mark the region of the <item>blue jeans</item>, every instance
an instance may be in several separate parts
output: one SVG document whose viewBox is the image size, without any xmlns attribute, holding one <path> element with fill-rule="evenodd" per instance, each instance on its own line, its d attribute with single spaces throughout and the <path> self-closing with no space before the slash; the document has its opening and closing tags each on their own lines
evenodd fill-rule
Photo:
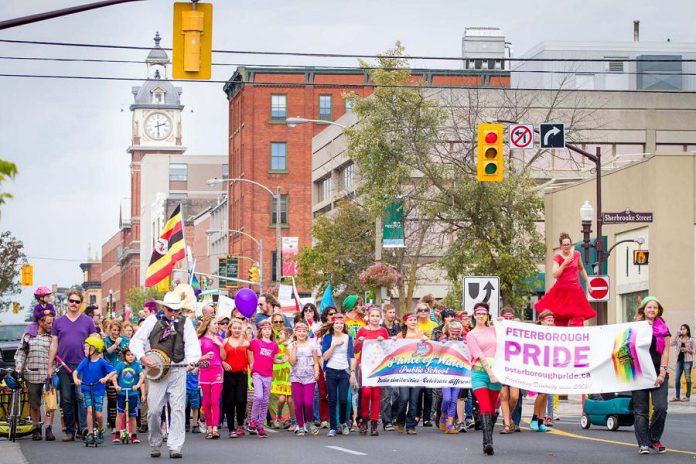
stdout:
<svg viewBox="0 0 696 464">
<path fill-rule="evenodd" d="M 692 361 L 677 361 L 676 366 L 676 375 L 675 384 L 676 394 L 676 398 L 680 398 L 681 386 L 681 381 L 682 373 L 684 373 L 686 378 L 686 389 L 685 394 L 686 398 L 690 398 L 691 390 L 691 377 Z"/>
<path fill-rule="evenodd" d="M 553 415 L 554 403 L 555 395 L 549 394 L 548 397 L 547 401 L 546 416 L 553 418 L 554 414 Z"/>
<path fill-rule="evenodd" d="M 522 410 L 523 396 L 522 391 L 520 391 L 520 395 L 516 406 L 512 412 L 512 419 L 513 423 L 515 426 L 519 426 L 521 421 L 522 414 Z"/>
<path fill-rule="evenodd" d="M 64 368 L 59 371 L 60 387 L 60 405 L 63 415 L 64 424 L 66 428 L 66 435 L 74 435 L 79 426 L 86 427 L 86 410 L 84 397 L 79 386 L 75 385 L 72 375 Z M 72 369 L 78 367 L 73 364 Z M 76 425 L 76 418 L 80 422 Z M 77 411 L 74 410 L 77 406 Z"/>
<path fill-rule="evenodd" d="M 327 385 L 329 409 L 329 415 L 330 429 L 337 430 L 339 424 L 345 424 L 347 420 L 349 382 L 350 378 L 347 371 L 327 368 L 325 374 Z"/>
<path fill-rule="evenodd" d="M 381 413 L 382 421 L 384 425 L 393 423 L 398 414 L 399 402 L 398 400 L 399 396 L 399 391 L 398 387 L 381 387 Z"/>
<path fill-rule="evenodd" d="M 420 394 L 424 387 L 399 387 L 399 411 L 397 417 L 397 424 L 404 425 L 406 429 L 415 429 L 417 424 L 415 421 L 415 416 L 418 406 Z"/>
</svg>

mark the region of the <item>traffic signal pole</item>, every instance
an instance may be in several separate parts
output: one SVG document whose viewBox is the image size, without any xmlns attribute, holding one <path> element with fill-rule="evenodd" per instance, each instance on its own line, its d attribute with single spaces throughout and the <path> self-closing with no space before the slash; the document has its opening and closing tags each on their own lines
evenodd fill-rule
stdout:
<svg viewBox="0 0 696 464">
<path fill-rule="evenodd" d="M 0 30 L 2 30 L 24 25 L 64 16 L 86 11 L 114 5 L 124 3 L 139 1 L 144 1 L 142 0 L 106 0 L 104 1 L 96 2 L 58 10 L 26 16 L 0 22 Z"/>
</svg>

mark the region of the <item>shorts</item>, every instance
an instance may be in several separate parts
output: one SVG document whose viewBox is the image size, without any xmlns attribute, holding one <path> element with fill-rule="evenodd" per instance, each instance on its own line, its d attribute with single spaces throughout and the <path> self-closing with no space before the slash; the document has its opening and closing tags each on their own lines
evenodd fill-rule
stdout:
<svg viewBox="0 0 696 464">
<path fill-rule="evenodd" d="M 94 395 L 93 400 L 94 398 L 94 408 L 96 412 L 102 412 L 104 399 L 104 395 Z M 92 396 L 88 393 L 83 393 L 85 402 L 85 408 L 93 407 L 92 400 Z"/>
<path fill-rule="evenodd" d="M 500 391 L 502 387 L 502 383 L 494 383 L 490 381 L 490 378 L 486 372 L 480 370 L 474 369 L 471 371 L 472 379 L 472 390 L 478 390 L 476 389 L 486 388 L 493 391 Z"/>
<path fill-rule="evenodd" d="M 28 394 L 28 398 L 29 404 L 31 408 L 38 409 L 41 407 L 43 395 L 43 383 L 33 383 L 27 382 Z"/>
<path fill-rule="evenodd" d="M 192 409 L 200 409 L 201 405 L 201 398 L 199 389 L 192 390 L 186 389 L 186 405 Z"/>
<path fill-rule="evenodd" d="M 136 417 L 138 414 L 138 410 L 140 403 L 140 398 L 138 394 L 134 395 L 128 395 L 129 402 L 128 406 L 129 410 L 128 417 Z M 121 414 L 125 412 L 126 402 L 126 395 L 119 395 L 117 398 L 117 413 Z"/>
</svg>

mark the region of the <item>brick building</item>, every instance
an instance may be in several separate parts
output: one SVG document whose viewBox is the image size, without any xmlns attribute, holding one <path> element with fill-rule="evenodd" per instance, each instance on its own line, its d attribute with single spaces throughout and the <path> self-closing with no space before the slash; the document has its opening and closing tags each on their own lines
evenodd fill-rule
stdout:
<svg viewBox="0 0 696 464">
<path fill-rule="evenodd" d="M 334 121 L 350 110 L 344 96 L 351 91 L 362 97 L 370 96 L 373 89 L 366 71 L 359 69 L 339 69 L 304 67 L 288 68 L 239 67 L 224 87 L 229 103 L 229 178 L 245 178 L 259 183 L 274 191 L 280 186 L 282 236 L 298 237 L 300 249 L 311 245 L 312 207 L 312 138 L 326 127 L 320 124 L 305 124 L 289 128 L 285 118 L 298 116 L 310 119 Z M 229 185 L 229 227 L 233 230 L 241 230 L 264 242 L 264 273 L 266 282 L 277 280 L 275 265 L 276 244 L 275 231 L 275 204 L 270 194 L 262 189 L 248 183 L 237 182 Z M 477 70 L 412 70 L 414 79 L 436 86 L 510 86 L 509 71 Z M 229 254 L 256 258 L 258 254 L 255 243 L 244 235 L 232 233 L 229 239 Z M 246 278 L 250 260 L 240 261 L 240 277 Z"/>
</svg>

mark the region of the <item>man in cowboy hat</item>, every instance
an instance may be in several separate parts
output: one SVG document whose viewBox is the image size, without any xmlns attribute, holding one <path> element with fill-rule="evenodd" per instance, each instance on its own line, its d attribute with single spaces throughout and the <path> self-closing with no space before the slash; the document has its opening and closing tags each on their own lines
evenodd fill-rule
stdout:
<svg viewBox="0 0 696 464">
<path fill-rule="evenodd" d="M 168 292 L 162 301 L 156 301 L 163 307 L 160 311 L 147 317 L 130 342 L 130 349 L 141 362 L 145 369 L 156 366 L 145 354 L 149 349 L 163 350 L 172 362 L 192 365 L 201 359 L 201 350 L 194 326 L 190 319 L 182 316 L 180 312 L 184 304 L 184 297 L 178 292 Z M 185 419 L 184 415 L 186 394 L 186 369 L 171 369 L 165 377 L 156 381 L 150 379 L 147 397 L 150 453 L 151 457 L 159 457 L 162 443 L 162 435 L 160 425 L 160 417 L 162 409 L 166 405 L 168 396 L 171 412 L 167 443 L 170 458 L 182 458 L 181 451 L 185 437 L 184 427 Z"/>
</svg>

